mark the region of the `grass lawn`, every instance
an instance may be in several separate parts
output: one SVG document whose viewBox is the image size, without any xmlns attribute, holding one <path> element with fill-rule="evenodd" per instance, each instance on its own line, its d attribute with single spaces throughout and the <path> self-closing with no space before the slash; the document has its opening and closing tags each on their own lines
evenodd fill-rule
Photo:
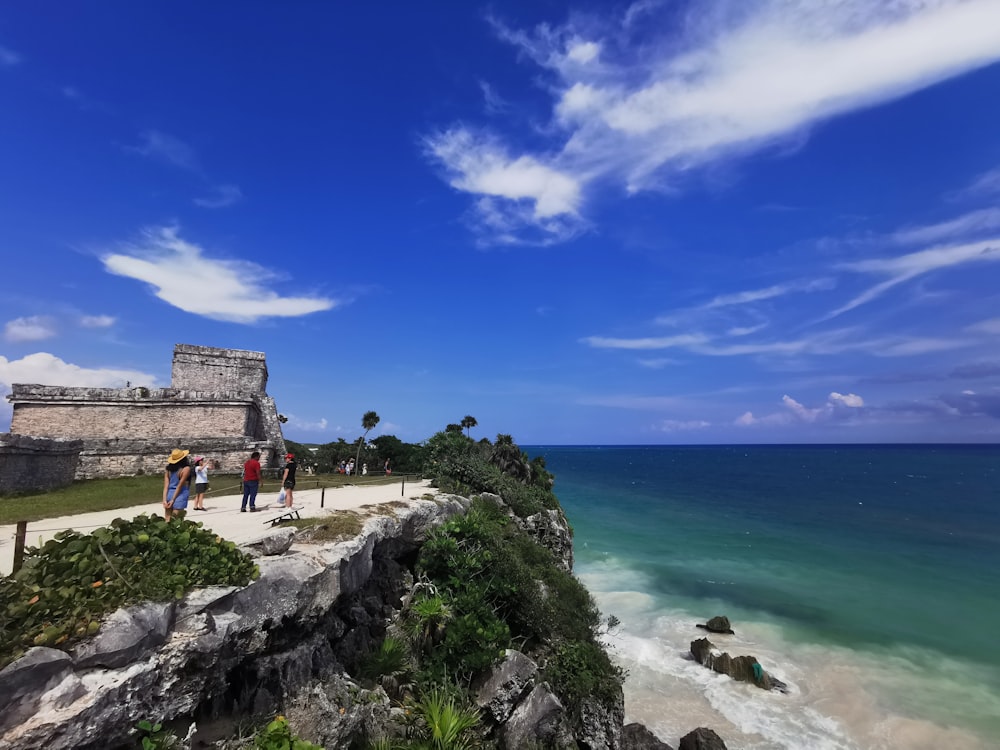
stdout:
<svg viewBox="0 0 1000 750">
<path fill-rule="evenodd" d="M 0 524 L 11 524 L 21 521 L 30 521 L 102 510 L 111 510 L 149 503 L 158 503 L 162 500 L 163 476 L 136 476 L 111 479 L 98 479 L 78 481 L 67 487 L 39 494 L 0 497 Z M 337 474 L 300 477 L 297 481 L 297 489 L 310 489 L 318 487 L 341 487 L 349 484 L 359 486 L 400 483 L 405 475 L 353 477 Z M 230 475 L 210 475 L 210 490 L 207 496 L 240 494 L 241 490 L 239 477 Z M 260 489 L 261 494 L 277 494 L 280 488 L 277 479 L 265 478 Z"/>
</svg>

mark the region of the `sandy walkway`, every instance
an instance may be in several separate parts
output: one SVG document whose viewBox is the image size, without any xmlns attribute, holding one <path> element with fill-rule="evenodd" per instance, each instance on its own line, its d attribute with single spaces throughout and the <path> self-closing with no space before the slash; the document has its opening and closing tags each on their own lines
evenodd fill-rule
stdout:
<svg viewBox="0 0 1000 750">
<path fill-rule="evenodd" d="M 435 491 L 426 481 L 389 484 L 327 488 L 323 494 L 321 489 L 296 489 L 295 494 L 295 505 L 301 508 L 300 513 L 303 518 L 320 516 L 336 510 L 356 509 L 362 506 L 416 498 L 426 493 Z M 198 521 L 225 538 L 240 544 L 252 541 L 266 534 L 272 528 L 267 521 L 283 512 L 276 507 L 265 504 L 275 501 L 276 492 L 258 495 L 258 513 L 240 513 L 241 494 L 206 497 L 206 512 L 188 511 L 187 518 Z M 132 518 L 140 514 L 162 513 L 162 505 L 157 502 L 129 507 L 40 520 L 28 523 L 26 546 L 38 546 L 65 529 L 73 529 L 87 534 L 95 528 L 108 525 L 116 518 Z M 16 526 L 3 524 L 0 528 L 0 574 L 10 574 L 12 567 L 14 542 Z"/>
</svg>

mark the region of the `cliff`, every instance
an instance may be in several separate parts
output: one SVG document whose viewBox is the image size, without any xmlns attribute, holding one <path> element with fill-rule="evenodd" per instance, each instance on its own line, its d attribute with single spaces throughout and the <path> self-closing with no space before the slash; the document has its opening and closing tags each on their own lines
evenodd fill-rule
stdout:
<svg viewBox="0 0 1000 750">
<path fill-rule="evenodd" d="M 364 744 L 406 727 L 406 717 L 385 692 L 393 686 L 360 679 L 364 657 L 377 649 L 419 586 L 414 574 L 418 552 L 435 530 L 466 514 L 473 501 L 456 495 L 439 495 L 435 499 L 413 501 L 389 515 L 370 518 L 356 537 L 338 543 L 312 544 L 284 528 L 257 546 L 260 577 L 244 588 L 222 587 L 195 590 L 176 602 L 150 603 L 116 613 L 105 621 L 96 637 L 67 652 L 38 646 L 0 672 L 0 750 L 43 747 L 53 750 L 135 747 L 135 726 L 140 720 L 162 721 L 178 729 L 181 736 L 194 724 L 205 741 L 210 725 L 230 727 L 242 717 L 262 717 L 284 711 L 300 736 L 330 748 Z M 623 706 L 620 685 L 607 696 L 584 695 L 573 705 L 564 704 L 534 658 L 509 648 L 499 663 L 479 676 L 475 698 L 482 717 L 481 735 L 496 747 L 519 748 L 527 746 L 619 748 L 622 741 Z M 520 520 L 507 509 L 507 515 L 523 530 L 553 550 L 552 565 L 566 570 L 572 565 L 571 534 L 561 511 L 551 509 Z M 504 509 L 504 502 L 495 496 L 487 499 Z"/>
</svg>

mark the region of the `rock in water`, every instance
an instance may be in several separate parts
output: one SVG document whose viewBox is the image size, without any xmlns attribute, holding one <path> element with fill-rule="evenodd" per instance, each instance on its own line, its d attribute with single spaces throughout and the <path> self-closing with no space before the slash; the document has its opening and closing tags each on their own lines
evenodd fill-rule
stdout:
<svg viewBox="0 0 1000 750">
<path fill-rule="evenodd" d="M 710 632 L 724 634 L 734 634 L 730 622 L 726 616 L 715 616 L 709 620 L 704 624 L 698 623 L 697 627 L 707 630 Z"/>
<path fill-rule="evenodd" d="M 711 729 L 701 727 L 694 730 L 683 737 L 680 741 L 679 750 L 727 750 L 726 746 L 722 739 Z"/>
</svg>

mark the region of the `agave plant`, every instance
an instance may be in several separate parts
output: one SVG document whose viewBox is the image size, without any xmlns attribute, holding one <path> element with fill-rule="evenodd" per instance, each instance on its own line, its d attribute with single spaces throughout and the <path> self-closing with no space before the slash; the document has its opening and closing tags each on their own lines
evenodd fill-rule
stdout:
<svg viewBox="0 0 1000 750">
<path fill-rule="evenodd" d="M 431 691 L 416 705 L 426 724 L 426 737 L 417 743 L 416 747 L 428 750 L 467 750 L 474 746 L 474 738 L 467 731 L 479 724 L 479 712 L 471 707 L 457 705 L 454 696 L 447 695 L 440 687 Z"/>
</svg>

